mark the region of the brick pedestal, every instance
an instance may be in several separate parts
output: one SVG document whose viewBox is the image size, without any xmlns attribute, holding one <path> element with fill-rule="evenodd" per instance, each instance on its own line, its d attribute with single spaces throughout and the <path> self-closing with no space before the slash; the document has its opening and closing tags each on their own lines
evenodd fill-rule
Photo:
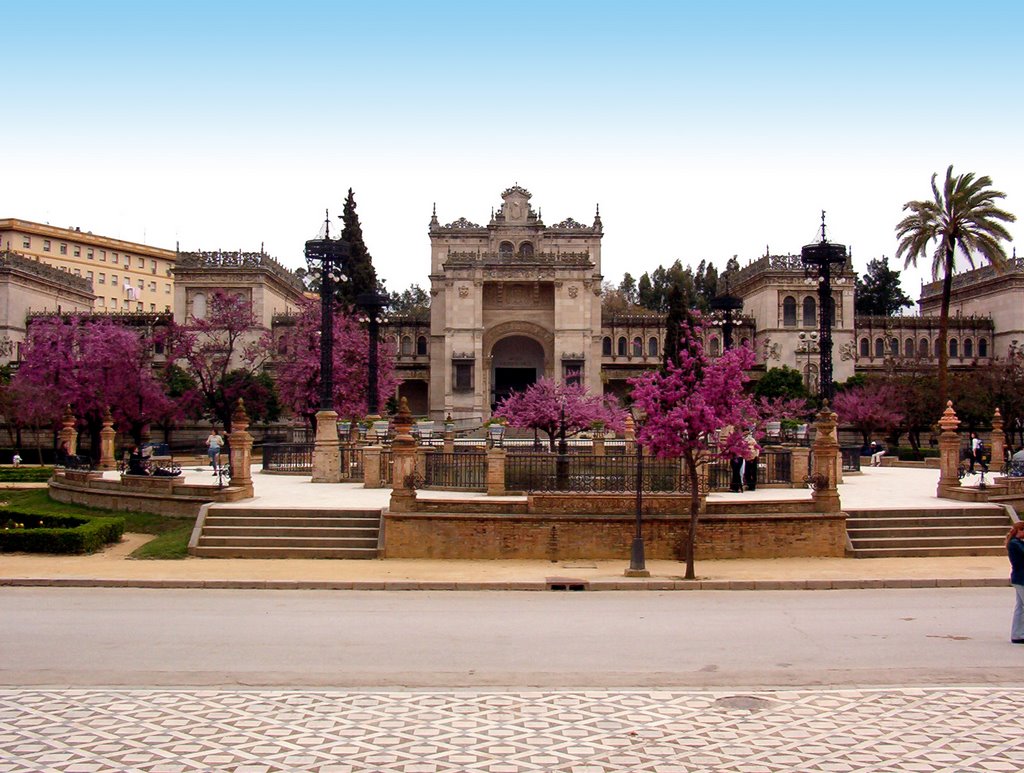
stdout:
<svg viewBox="0 0 1024 773">
<path fill-rule="evenodd" d="M 937 497 L 944 497 L 950 489 L 955 489 L 961 486 L 958 473 L 959 466 L 960 442 L 957 430 L 960 422 L 953 408 L 952 402 L 948 401 L 947 406 L 938 423 L 940 430 L 939 442 L 940 462 L 940 476 L 937 488 Z"/>
</svg>

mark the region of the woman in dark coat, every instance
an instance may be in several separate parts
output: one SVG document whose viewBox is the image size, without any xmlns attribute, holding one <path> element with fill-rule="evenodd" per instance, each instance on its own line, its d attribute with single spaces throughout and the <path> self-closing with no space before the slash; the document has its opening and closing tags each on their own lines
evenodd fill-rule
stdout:
<svg viewBox="0 0 1024 773">
<path fill-rule="evenodd" d="M 1007 537 L 1006 545 L 1011 566 L 1010 581 L 1016 593 L 1016 599 L 1011 628 L 1011 641 L 1016 644 L 1024 644 L 1024 520 L 1014 523 Z"/>
</svg>

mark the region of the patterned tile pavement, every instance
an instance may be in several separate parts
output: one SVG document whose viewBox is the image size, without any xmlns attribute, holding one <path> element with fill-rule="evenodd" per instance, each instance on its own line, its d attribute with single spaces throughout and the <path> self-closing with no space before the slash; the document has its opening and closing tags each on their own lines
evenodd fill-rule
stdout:
<svg viewBox="0 0 1024 773">
<path fill-rule="evenodd" d="M 936 773 L 940 771 L 1021 773 L 1024 765 L 1020 691 L 1001 687 L 914 689 L 812 689 L 742 693 L 669 691 L 447 692 L 208 690 L 0 689 L 0 772 L 40 772 L 145 771 L 155 773 L 191 771 L 363 773 L 371 771 L 411 773 L 561 771 L 565 773 L 658 773 L 891 772 Z"/>
</svg>

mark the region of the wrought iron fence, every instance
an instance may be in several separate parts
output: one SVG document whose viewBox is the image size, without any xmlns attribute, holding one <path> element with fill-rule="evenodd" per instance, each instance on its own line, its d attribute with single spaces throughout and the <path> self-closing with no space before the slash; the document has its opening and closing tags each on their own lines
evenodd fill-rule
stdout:
<svg viewBox="0 0 1024 773">
<path fill-rule="evenodd" d="M 359 446 L 347 445 L 342 445 L 340 449 L 340 470 L 342 480 L 356 481 L 360 481 L 364 479 L 363 447 Z"/>
<path fill-rule="evenodd" d="M 787 450 L 766 450 L 761 452 L 757 460 L 757 485 L 792 485 L 792 453 Z M 729 460 L 724 458 L 715 458 L 707 464 L 709 491 L 726 491 L 730 489 L 731 477 L 731 469 Z"/>
<path fill-rule="evenodd" d="M 263 444 L 263 470 L 270 472 L 276 472 L 302 474 L 312 474 L 313 443 L 282 443 L 280 444 Z"/>
<path fill-rule="evenodd" d="M 486 491 L 487 456 L 482 453 L 455 452 L 457 453 L 427 453 L 424 487 Z"/>
<path fill-rule="evenodd" d="M 382 450 L 379 456 L 379 460 L 380 480 L 382 485 L 387 486 L 393 484 L 393 452 L 388 448 Z"/>
<path fill-rule="evenodd" d="M 860 447 L 844 447 L 840 449 L 842 464 L 842 472 L 853 472 L 860 471 L 860 461 L 861 451 Z"/>
<path fill-rule="evenodd" d="M 505 466 L 505 488 L 514 491 L 545 492 L 567 491 L 572 492 L 636 492 L 637 464 L 635 457 L 617 456 L 599 456 L 581 453 L 561 455 L 545 453 L 507 454 Z M 644 457 L 642 490 L 646 492 L 686 492 L 688 488 L 683 461 L 679 459 L 660 459 Z"/>
</svg>

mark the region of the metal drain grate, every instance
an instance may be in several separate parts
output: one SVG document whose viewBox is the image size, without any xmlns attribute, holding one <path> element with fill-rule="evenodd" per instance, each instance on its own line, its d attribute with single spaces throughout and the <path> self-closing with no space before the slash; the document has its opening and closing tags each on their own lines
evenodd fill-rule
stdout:
<svg viewBox="0 0 1024 773">
<path fill-rule="evenodd" d="M 736 696 L 729 696 L 717 699 L 714 705 L 717 708 L 729 710 L 763 711 L 773 707 L 773 702 L 764 698 L 753 696 L 747 696 L 740 695 Z"/>
</svg>

